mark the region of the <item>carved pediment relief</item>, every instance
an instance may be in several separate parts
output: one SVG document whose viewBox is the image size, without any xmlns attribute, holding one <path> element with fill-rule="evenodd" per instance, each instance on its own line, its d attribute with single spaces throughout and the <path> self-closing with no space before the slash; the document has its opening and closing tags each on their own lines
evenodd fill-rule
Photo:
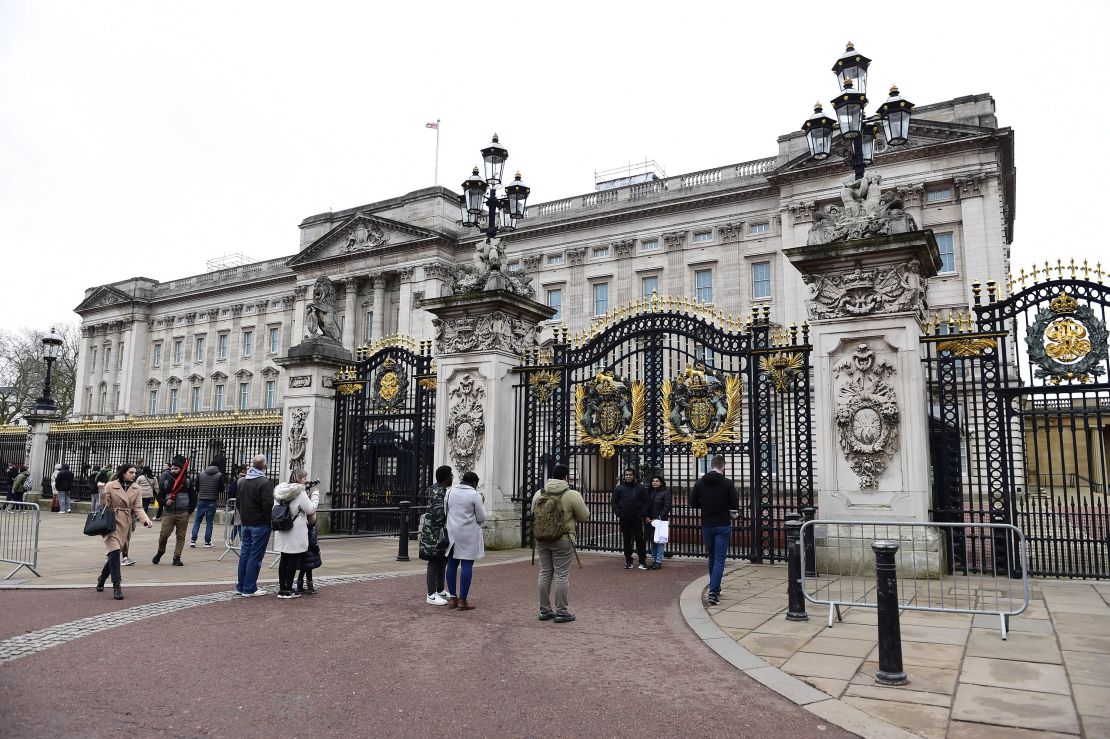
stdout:
<svg viewBox="0 0 1110 739">
<path fill-rule="evenodd" d="M 264 378 L 271 379 L 276 378 L 280 374 L 279 370 L 273 367 L 266 366 L 259 372 Z"/>
<path fill-rule="evenodd" d="M 248 380 L 253 377 L 253 373 L 246 369 L 240 369 L 235 373 L 235 377 L 241 380 Z"/>
<path fill-rule="evenodd" d="M 225 381 L 228 376 L 224 372 L 220 371 L 216 371 L 211 375 L 211 379 L 218 381 Z"/>
<path fill-rule="evenodd" d="M 204 377 L 198 373 L 193 373 L 187 378 L 190 383 L 197 384 L 203 383 Z"/>
<path fill-rule="evenodd" d="M 288 262 L 289 266 L 301 265 L 321 260 L 370 252 L 395 244 L 443 237 L 429 230 L 359 212 L 324 235 Z"/>
<path fill-rule="evenodd" d="M 161 385 L 161 381 L 155 378 L 150 378 L 146 383 L 148 387 L 155 388 L 159 387 Z"/>
<path fill-rule="evenodd" d="M 182 380 L 175 376 L 170 376 L 167 380 L 167 384 L 171 387 L 177 387 L 182 384 Z"/>
<path fill-rule="evenodd" d="M 129 303 L 133 300 L 131 296 L 114 287 L 108 286 L 100 286 L 93 291 L 90 295 L 79 304 L 75 310 L 79 312 L 101 308 L 117 304 Z"/>
</svg>

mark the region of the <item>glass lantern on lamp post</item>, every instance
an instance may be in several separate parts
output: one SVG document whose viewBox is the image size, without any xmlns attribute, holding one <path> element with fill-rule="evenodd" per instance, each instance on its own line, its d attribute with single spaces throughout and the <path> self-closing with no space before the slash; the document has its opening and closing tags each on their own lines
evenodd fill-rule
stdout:
<svg viewBox="0 0 1110 739">
<path fill-rule="evenodd" d="M 484 232 L 488 241 L 494 239 L 498 233 L 514 231 L 526 214 L 526 203 L 531 190 L 522 180 L 519 171 L 511 183 L 504 188 L 505 194 L 502 198 L 497 191 L 502 184 L 505 163 L 509 155 L 507 149 L 500 144 L 498 135 L 494 133 L 491 143 L 481 150 L 483 161 L 483 171 L 475 166 L 470 177 L 461 184 L 463 192 L 460 198 L 460 221 L 463 226 L 478 228 Z"/>
<path fill-rule="evenodd" d="M 53 413 L 57 411 L 57 406 L 51 395 L 51 384 L 52 364 L 60 357 L 63 344 L 62 340 L 57 334 L 53 327 L 50 334 L 42 339 L 42 357 L 46 365 L 43 393 L 42 397 L 36 402 L 35 411 L 39 413 Z"/>
</svg>

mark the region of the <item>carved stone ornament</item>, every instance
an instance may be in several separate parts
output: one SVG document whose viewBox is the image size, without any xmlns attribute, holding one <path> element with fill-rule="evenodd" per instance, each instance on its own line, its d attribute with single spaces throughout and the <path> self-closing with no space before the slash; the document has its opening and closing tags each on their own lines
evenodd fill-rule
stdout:
<svg viewBox="0 0 1110 739">
<path fill-rule="evenodd" d="M 288 437 L 289 447 L 289 467 L 290 471 L 304 468 L 309 438 L 306 426 L 309 410 L 305 408 L 293 408 L 290 412 L 290 428 Z"/>
<path fill-rule="evenodd" d="M 484 441 L 484 405 L 485 389 L 476 383 L 468 372 L 462 376 L 457 384 L 449 391 L 450 403 L 448 415 L 447 436 L 449 453 L 454 463 L 460 472 L 472 471 L 480 460 Z"/>
<path fill-rule="evenodd" d="M 312 375 L 296 375 L 294 376 L 290 376 L 289 381 L 289 389 L 307 388 L 311 387 L 312 381 Z"/>
<path fill-rule="evenodd" d="M 636 240 L 628 239 L 615 242 L 613 242 L 612 246 L 617 257 L 620 258 L 626 258 L 632 256 Z"/>
<path fill-rule="evenodd" d="M 507 271 L 503 269 L 507 264 L 504 246 L 499 238 L 487 239 L 477 242 L 471 265 L 459 265 L 453 272 L 452 291 L 457 295 L 482 292 L 489 290 L 504 290 L 531 299 L 535 294 L 531 276 L 525 270 Z"/>
<path fill-rule="evenodd" d="M 709 445 L 734 441 L 738 438 L 735 428 L 741 412 L 742 403 L 740 378 L 732 375 L 725 376 L 698 363 L 692 367 L 688 366 L 682 374 L 673 380 L 665 379 L 663 384 L 662 407 L 668 443 L 690 444 L 693 455 L 698 459 L 707 455 Z"/>
<path fill-rule="evenodd" d="M 525 255 L 522 259 L 522 265 L 526 271 L 533 271 L 539 269 L 542 261 L 542 255 Z"/>
<path fill-rule="evenodd" d="M 244 305 L 241 303 L 231 305 L 231 314 L 233 318 L 240 318 L 243 313 Z"/>
<path fill-rule="evenodd" d="M 435 340 L 438 353 L 455 353 L 482 350 L 503 350 L 519 356 L 537 345 L 537 330 L 535 326 L 518 318 L 511 317 L 500 311 L 474 317 L 436 318 L 432 321 L 436 333 Z"/>
<path fill-rule="evenodd" d="M 913 217 L 905 211 L 904 201 L 897 191 L 882 193 L 880 189 L 881 175 L 876 175 L 843 182 L 842 205 L 829 205 L 815 215 L 815 221 L 808 235 L 807 244 L 814 245 L 886 235 L 905 233 L 917 230 L 917 224 Z"/>
<path fill-rule="evenodd" d="M 729 222 L 719 225 L 717 228 L 719 238 L 722 243 L 734 243 L 740 240 L 743 234 L 743 221 Z"/>
<path fill-rule="evenodd" d="M 587 249 L 584 247 L 575 248 L 567 249 L 566 254 L 569 266 L 581 266 L 584 262 Z"/>
<path fill-rule="evenodd" d="M 807 307 L 811 319 L 839 318 L 911 311 L 924 318 L 927 306 L 925 301 L 926 281 L 922 276 L 920 263 L 914 259 L 904 265 L 887 265 L 869 268 L 856 267 L 837 271 L 803 274 L 803 281 L 810 287 L 811 295 Z"/>
<path fill-rule="evenodd" d="M 615 455 L 616 447 L 641 444 L 645 413 L 645 387 L 642 381 L 633 383 L 599 369 L 595 377 L 577 386 L 575 405 L 575 418 L 579 443 L 598 446 L 601 458 L 608 459 Z"/>
<path fill-rule="evenodd" d="M 1105 373 L 1108 348 L 1108 332 L 1105 324 L 1088 305 L 1082 305 L 1064 290 L 1050 301 L 1050 307 L 1041 310 L 1027 332 L 1026 343 L 1030 359 L 1037 365 L 1033 377 L 1047 380 L 1051 383 L 1072 382 L 1087 383 Z"/>
<path fill-rule="evenodd" d="M 362 251 L 383 245 L 388 242 L 389 237 L 376 222 L 364 220 L 358 220 L 347 233 L 347 240 L 343 247 L 345 251 L 350 252 Z"/>
<path fill-rule="evenodd" d="M 436 279 L 444 281 L 451 281 L 453 277 L 454 267 L 445 264 L 435 263 L 424 264 L 423 268 L 425 279 Z"/>
<path fill-rule="evenodd" d="M 341 333 L 336 315 L 337 292 L 335 284 L 328 277 L 320 276 L 314 283 L 310 302 L 305 307 L 305 338 L 322 337 L 331 339 L 337 342 L 341 342 Z"/>
<path fill-rule="evenodd" d="M 886 362 L 877 362 L 874 353 L 866 343 L 860 343 L 850 358 L 834 366 L 834 375 L 847 378 L 837 391 L 836 421 L 841 449 L 849 465 L 858 476 L 861 490 L 876 489 L 880 478 L 897 449 L 900 411 L 896 390 L 883 379 L 894 374 L 896 369 Z"/>
<path fill-rule="evenodd" d="M 663 234 L 664 243 L 669 250 L 681 246 L 685 240 L 687 232 L 688 231 L 682 230 L 681 231 L 669 232 Z"/>
<path fill-rule="evenodd" d="M 816 203 L 812 201 L 807 202 L 799 202 L 788 205 L 788 209 L 792 217 L 795 224 L 808 223 L 813 222 L 816 209 Z"/>
<path fill-rule="evenodd" d="M 369 400 L 369 404 L 373 409 L 389 411 L 394 410 L 403 406 L 408 396 L 409 378 L 403 366 L 396 363 L 392 357 L 388 357 L 377 370 L 372 379 L 371 385 L 372 389 Z"/>
</svg>

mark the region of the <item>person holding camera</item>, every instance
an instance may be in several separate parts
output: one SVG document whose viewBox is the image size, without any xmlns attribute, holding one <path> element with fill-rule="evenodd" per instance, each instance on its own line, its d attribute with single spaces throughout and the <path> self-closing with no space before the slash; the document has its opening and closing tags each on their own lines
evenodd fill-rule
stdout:
<svg viewBox="0 0 1110 739">
<path fill-rule="evenodd" d="M 307 516 L 315 514 L 319 501 L 319 494 L 318 490 L 307 491 L 305 485 L 298 483 L 283 483 L 274 488 L 274 511 L 272 515 L 276 550 L 280 553 L 278 599 L 290 599 L 300 597 L 293 589 L 294 578 L 309 547 L 309 538 Z M 279 524 L 278 512 L 280 506 L 287 506 L 287 516 L 292 519 L 290 528 L 283 529 Z"/>
<path fill-rule="evenodd" d="M 308 549 L 302 554 L 295 592 L 302 595 L 306 594 L 313 595 L 318 592 L 313 583 L 312 570 L 322 566 L 317 532 L 316 513 L 311 513 L 306 518 L 308 533 Z M 305 485 L 306 491 L 310 491 L 319 484 L 320 480 L 308 481 L 309 475 L 304 469 L 296 469 L 291 477 L 291 482 Z M 307 578 L 307 588 L 305 583 Z"/>
</svg>

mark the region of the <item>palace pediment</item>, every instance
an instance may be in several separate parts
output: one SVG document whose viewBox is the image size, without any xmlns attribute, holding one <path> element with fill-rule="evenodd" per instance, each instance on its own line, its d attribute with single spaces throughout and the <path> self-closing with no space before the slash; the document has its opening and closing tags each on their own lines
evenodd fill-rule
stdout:
<svg viewBox="0 0 1110 739">
<path fill-rule="evenodd" d="M 291 268 L 319 262 L 343 259 L 381 251 L 416 242 L 446 239 L 444 235 L 434 231 L 366 214 L 360 213 L 351 217 L 315 241 L 286 263 Z"/>
<path fill-rule="evenodd" d="M 112 286 L 104 285 L 97 288 L 74 309 L 78 313 L 111 306 L 118 304 L 130 304 L 133 300 L 132 296 Z"/>
</svg>

